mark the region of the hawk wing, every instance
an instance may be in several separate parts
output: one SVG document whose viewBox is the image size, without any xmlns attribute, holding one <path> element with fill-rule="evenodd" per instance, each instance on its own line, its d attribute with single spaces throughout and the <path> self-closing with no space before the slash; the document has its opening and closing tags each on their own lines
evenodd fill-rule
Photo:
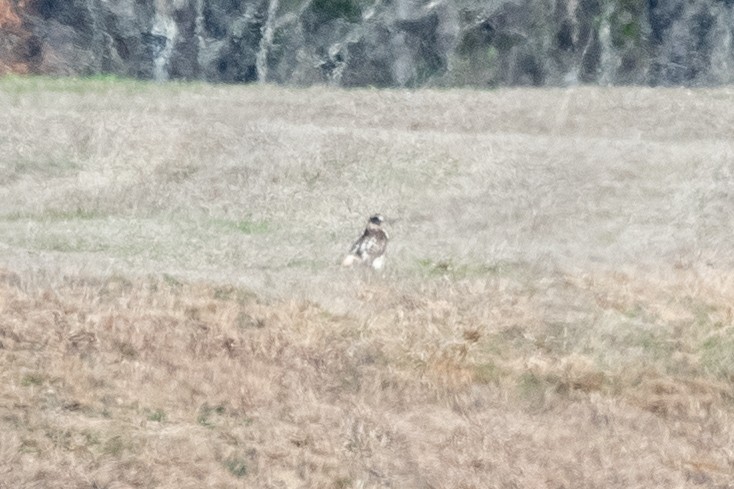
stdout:
<svg viewBox="0 0 734 489">
<path fill-rule="evenodd" d="M 387 234 L 380 230 L 376 231 L 365 230 L 362 236 L 355 242 L 350 251 L 350 253 L 359 257 L 363 260 L 373 260 L 385 253 L 387 242 Z"/>
</svg>

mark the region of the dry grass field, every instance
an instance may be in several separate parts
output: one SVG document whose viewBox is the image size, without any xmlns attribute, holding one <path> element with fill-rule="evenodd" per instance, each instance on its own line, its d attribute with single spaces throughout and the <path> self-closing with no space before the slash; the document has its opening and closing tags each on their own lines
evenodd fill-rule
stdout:
<svg viewBox="0 0 734 489">
<path fill-rule="evenodd" d="M 732 488 L 734 480 L 734 89 L 603 88 L 416 91 L 290 89 L 262 86 L 158 85 L 132 81 L 0 78 L 0 488 L 228 488 Z M 384 273 L 341 269 L 339 262 L 371 212 L 387 216 L 392 241 Z"/>
</svg>

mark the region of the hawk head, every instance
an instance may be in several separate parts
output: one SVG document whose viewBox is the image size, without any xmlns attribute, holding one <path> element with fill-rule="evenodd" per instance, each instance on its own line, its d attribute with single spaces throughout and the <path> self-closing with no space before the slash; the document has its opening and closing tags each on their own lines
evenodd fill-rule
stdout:
<svg viewBox="0 0 734 489">
<path fill-rule="evenodd" d="M 385 221 L 384 217 L 380 214 L 374 214 L 376 215 L 372 215 L 369 219 L 369 223 L 379 226 Z"/>
</svg>

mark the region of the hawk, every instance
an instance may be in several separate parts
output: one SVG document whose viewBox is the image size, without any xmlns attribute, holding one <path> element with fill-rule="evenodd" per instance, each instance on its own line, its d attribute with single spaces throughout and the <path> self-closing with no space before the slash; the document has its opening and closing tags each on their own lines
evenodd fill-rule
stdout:
<svg viewBox="0 0 734 489">
<path fill-rule="evenodd" d="M 385 253 L 389 237 L 387 233 L 383 230 L 381 226 L 384 221 L 383 215 L 375 214 L 369 218 L 367 225 L 361 237 L 355 241 L 348 254 L 342 262 L 342 266 L 351 266 L 356 262 L 369 266 L 376 270 L 381 269 L 384 265 L 385 257 Z"/>
</svg>

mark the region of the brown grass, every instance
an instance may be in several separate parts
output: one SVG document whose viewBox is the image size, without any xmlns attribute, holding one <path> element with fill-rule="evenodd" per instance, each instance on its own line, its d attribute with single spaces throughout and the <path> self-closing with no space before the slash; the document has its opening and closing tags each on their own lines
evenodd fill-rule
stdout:
<svg viewBox="0 0 734 489">
<path fill-rule="evenodd" d="M 426 487 L 555 488 L 730 487 L 734 480 L 734 347 L 730 185 L 734 98 L 730 90 L 581 89 L 424 92 L 153 85 L 124 81 L 0 79 L 0 200 L 0 422 L 0 487 Z M 388 269 L 383 275 L 341 270 L 338 260 L 373 210 L 392 218 Z"/>
<path fill-rule="evenodd" d="M 708 487 L 723 487 L 732 477 L 733 402 L 731 357 L 712 371 L 706 365 L 706 337 L 725 335 L 730 326 L 695 325 L 694 311 L 682 305 L 675 320 L 661 321 L 652 312 L 672 300 L 663 290 L 655 300 L 621 296 L 603 306 L 596 301 L 630 285 L 629 277 L 596 277 L 593 284 L 556 280 L 541 291 L 519 286 L 510 297 L 502 293 L 502 284 L 487 285 L 480 296 L 446 292 L 435 286 L 417 293 L 364 284 L 357 299 L 368 315 L 335 316 L 315 304 L 301 301 L 265 301 L 234 287 L 180 284 L 152 279 L 131 282 L 125 279 L 68 279 L 52 288 L 37 290 L 15 274 L 5 274 L 0 289 L 2 368 L 0 457 L 4 460 L 2 478 L 9 487 L 38 484 L 48 487 L 201 487 L 257 486 L 262 487 L 643 487 L 686 487 L 693 481 Z M 635 305 L 651 318 L 635 326 L 616 319 L 616 334 L 607 330 L 609 319 Z M 581 324 L 559 324 L 551 319 L 568 305 L 562 296 L 583 297 L 574 304 Z M 637 339 L 637 327 L 654 330 L 648 342 Z"/>
</svg>

